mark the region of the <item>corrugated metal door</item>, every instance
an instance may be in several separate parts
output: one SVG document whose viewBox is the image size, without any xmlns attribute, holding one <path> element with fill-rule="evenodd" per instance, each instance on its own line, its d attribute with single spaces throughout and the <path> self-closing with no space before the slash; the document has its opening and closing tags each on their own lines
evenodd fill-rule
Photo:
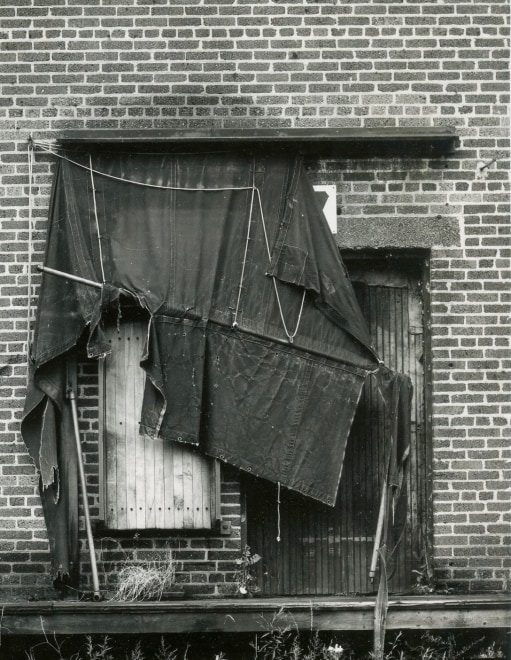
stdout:
<svg viewBox="0 0 511 660">
<path fill-rule="evenodd" d="M 336 506 L 330 507 L 282 489 L 279 507 L 277 486 L 255 479 L 246 480 L 247 541 L 253 551 L 262 556 L 262 561 L 254 567 L 258 569 L 258 584 L 265 595 L 325 595 L 372 592 L 377 588 L 368 577 L 380 499 L 386 443 L 384 435 L 383 409 L 374 389 L 370 384 L 365 387 L 349 441 Z M 362 282 L 355 282 L 354 286 L 380 356 L 390 368 L 409 374 L 414 388 L 412 408 L 412 442 L 407 483 L 408 504 L 406 525 L 391 564 L 390 589 L 395 592 L 409 589 L 424 538 L 426 501 L 425 478 L 425 457 L 422 306 L 418 282 L 405 276 L 383 277 L 377 273 Z"/>
</svg>

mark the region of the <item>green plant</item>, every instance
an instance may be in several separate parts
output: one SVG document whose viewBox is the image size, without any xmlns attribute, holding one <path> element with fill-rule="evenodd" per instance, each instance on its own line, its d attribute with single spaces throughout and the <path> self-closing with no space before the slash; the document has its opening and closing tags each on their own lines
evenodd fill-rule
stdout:
<svg viewBox="0 0 511 660">
<path fill-rule="evenodd" d="M 85 646 L 86 660 L 113 660 L 113 655 L 111 654 L 112 648 L 110 644 L 110 639 L 107 635 L 100 641 L 94 642 L 91 636 L 87 634 Z M 80 656 L 78 654 L 75 660 L 80 660 Z"/>
<path fill-rule="evenodd" d="M 489 645 L 481 650 L 479 657 L 481 660 L 486 658 L 491 659 L 505 658 L 503 650 L 499 648 L 497 648 L 495 642 L 494 642 Z"/>
<path fill-rule="evenodd" d="M 162 636 L 160 639 L 160 644 L 157 650 L 155 660 L 177 660 L 178 655 L 178 651 L 175 649 L 171 649 L 166 643 Z"/>
<path fill-rule="evenodd" d="M 250 547 L 246 545 L 240 558 L 236 559 L 235 562 L 238 568 L 235 574 L 235 580 L 237 591 L 240 595 L 250 597 L 255 593 L 259 592 L 260 590 L 256 583 L 256 576 L 253 574 L 252 569 L 253 565 L 260 561 L 261 557 L 257 553 L 252 554 Z"/>
<path fill-rule="evenodd" d="M 412 592 L 419 594 L 430 594 L 437 591 L 437 586 L 435 581 L 434 572 L 430 557 L 427 549 L 425 546 L 419 558 L 419 569 L 412 570 L 412 572 L 415 576 L 415 583 L 412 587 Z"/>
<path fill-rule="evenodd" d="M 384 660 L 415 660 L 419 658 L 423 660 L 465 660 L 469 658 L 505 658 L 504 654 L 501 649 L 495 647 L 495 643 L 484 647 L 485 641 L 484 637 L 465 643 L 460 643 L 460 636 L 450 632 L 446 634 L 439 634 L 429 631 L 425 631 L 417 642 L 407 639 L 401 631 L 391 640 L 389 646 L 384 655 Z M 370 658 L 374 658 L 374 654 L 370 653 Z"/>
<path fill-rule="evenodd" d="M 351 652 L 336 642 L 325 643 L 320 637 L 318 631 L 311 631 L 311 635 L 302 635 L 288 613 L 282 608 L 268 621 L 262 617 L 264 632 L 256 636 L 253 646 L 256 660 L 342 660 L 353 657 Z"/>
<path fill-rule="evenodd" d="M 22 653 L 25 660 L 235 660 L 239 655 L 232 649 L 226 654 L 221 651 L 215 651 L 205 643 L 199 646 L 189 635 L 171 639 L 175 645 L 169 645 L 163 636 L 159 638 L 141 635 L 135 640 L 131 637 L 124 641 L 122 636 L 114 638 L 107 636 L 94 638 L 90 636 L 60 638 L 45 631 L 44 622 L 41 617 L 41 629 L 44 640 L 23 651 L 16 645 L 16 650 Z M 251 644 L 254 660 L 358 660 L 374 658 L 373 653 L 362 650 L 359 645 L 364 646 L 364 640 L 359 639 L 354 649 L 349 646 L 350 636 L 341 644 L 335 640 L 325 641 L 313 627 L 312 618 L 309 632 L 300 631 L 291 614 L 282 608 L 268 621 L 261 616 L 262 632 L 257 635 Z M 383 660 L 432 660 L 503 659 L 507 656 L 497 643 L 467 631 L 454 632 L 410 631 L 390 633 Z M 10 660 L 20 660 L 21 655 L 13 655 L 6 652 Z"/>
<path fill-rule="evenodd" d="M 37 648 L 45 648 L 44 657 L 52 657 L 58 660 L 81 660 L 80 655 L 78 654 L 74 654 L 68 657 L 63 655 L 63 643 L 58 640 L 56 635 L 54 632 L 50 637 L 47 633 L 44 626 L 44 621 L 42 617 L 40 617 L 41 630 L 45 641 L 37 644 L 29 648 L 25 653 L 26 660 L 36 660 L 36 656 L 35 653 Z M 51 652 L 51 656 L 47 655 Z"/>
<path fill-rule="evenodd" d="M 294 625 L 290 625 L 283 609 L 277 611 L 269 622 L 263 617 L 261 619 L 262 625 L 265 629 L 261 636 L 256 635 L 253 645 L 256 660 L 274 660 L 287 657 L 288 648 L 292 645 L 296 629 Z M 293 655 L 296 659 L 296 647 Z"/>
</svg>

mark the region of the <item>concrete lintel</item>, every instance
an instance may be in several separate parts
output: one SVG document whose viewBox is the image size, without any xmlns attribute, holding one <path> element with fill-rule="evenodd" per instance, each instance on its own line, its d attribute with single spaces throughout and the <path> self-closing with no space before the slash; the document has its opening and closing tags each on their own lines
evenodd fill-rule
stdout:
<svg viewBox="0 0 511 660">
<path fill-rule="evenodd" d="M 455 247 L 460 246 L 461 242 L 459 219 L 455 218 L 418 217 L 391 217 L 371 218 L 342 217 L 338 219 L 338 231 L 336 237 L 339 247 L 352 249 L 359 248 L 414 248 Z"/>
</svg>

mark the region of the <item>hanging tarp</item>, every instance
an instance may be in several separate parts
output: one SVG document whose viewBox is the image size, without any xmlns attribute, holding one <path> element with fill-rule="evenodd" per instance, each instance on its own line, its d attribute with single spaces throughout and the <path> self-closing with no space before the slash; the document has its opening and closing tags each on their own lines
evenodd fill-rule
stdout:
<svg viewBox="0 0 511 660">
<path fill-rule="evenodd" d="M 132 296 L 150 317 L 143 367 L 148 374 L 141 423 L 143 432 L 199 446 L 206 454 L 330 504 L 335 501 L 347 438 L 366 374 L 378 367 L 368 332 L 334 240 L 321 211 L 300 158 L 226 153 L 190 154 L 111 154 L 99 152 L 59 160 L 52 193 L 45 265 L 104 285 L 101 289 L 44 273 L 39 298 L 32 354 L 33 362 L 24 415 L 23 436 L 41 472 L 43 489 L 54 483 L 60 466 L 58 423 L 50 433 L 45 422 L 49 408 L 59 417 L 63 358 L 86 332 L 89 358 L 99 357 L 111 349 L 101 334 L 104 313 L 123 293 Z"/>
<path fill-rule="evenodd" d="M 406 489 L 403 488 L 411 441 L 411 400 L 413 389 L 409 375 L 393 372 L 382 365 L 376 374 L 377 386 L 385 408 L 385 421 L 387 441 L 387 457 L 382 479 L 384 487 L 380 509 L 380 532 L 376 534 L 375 547 L 379 560 L 379 581 L 373 616 L 373 645 L 375 658 L 383 658 L 388 609 L 388 588 L 393 566 L 396 561 L 395 553 L 403 537 L 406 521 L 407 504 Z"/>
<path fill-rule="evenodd" d="M 387 439 L 386 462 L 382 467 L 381 480 L 388 489 L 387 498 L 388 510 L 384 512 L 385 525 L 382 542 L 386 545 L 390 555 L 394 553 L 406 525 L 407 509 L 407 494 L 405 486 L 406 472 L 411 444 L 411 411 L 413 388 L 410 377 L 406 374 L 394 372 L 382 365 L 375 376 L 379 393 L 384 404 L 384 411 L 385 435 Z"/>
</svg>

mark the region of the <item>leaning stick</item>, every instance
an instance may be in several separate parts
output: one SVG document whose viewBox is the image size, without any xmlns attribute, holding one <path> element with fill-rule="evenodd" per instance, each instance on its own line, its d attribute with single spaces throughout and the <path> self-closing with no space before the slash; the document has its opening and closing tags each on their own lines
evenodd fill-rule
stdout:
<svg viewBox="0 0 511 660">
<path fill-rule="evenodd" d="M 80 481 L 88 542 L 91 566 L 94 595 L 94 600 L 99 601 L 101 598 L 96 560 L 90 515 L 88 504 L 88 499 L 80 438 L 78 423 L 78 419 L 76 399 L 74 391 L 72 387 L 68 385 L 67 396 L 70 402 L 72 415 L 78 463 Z"/>
<path fill-rule="evenodd" d="M 62 278 L 67 279 L 90 286 L 97 288 L 102 288 L 102 284 L 88 279 L 48 267 L 39 265 L 37 268 L 40 272 L 51 274 Z"/>
<path fill-rule="evenodd" d="M 370 568 L 369 573 L 369 578 L 372 582 L 375 576 L 378 558 L 378 554 L 380 547 L 387 502 L 387 476 L 385 476 L 383 485 L 376 531 Z"/>
</svg>

